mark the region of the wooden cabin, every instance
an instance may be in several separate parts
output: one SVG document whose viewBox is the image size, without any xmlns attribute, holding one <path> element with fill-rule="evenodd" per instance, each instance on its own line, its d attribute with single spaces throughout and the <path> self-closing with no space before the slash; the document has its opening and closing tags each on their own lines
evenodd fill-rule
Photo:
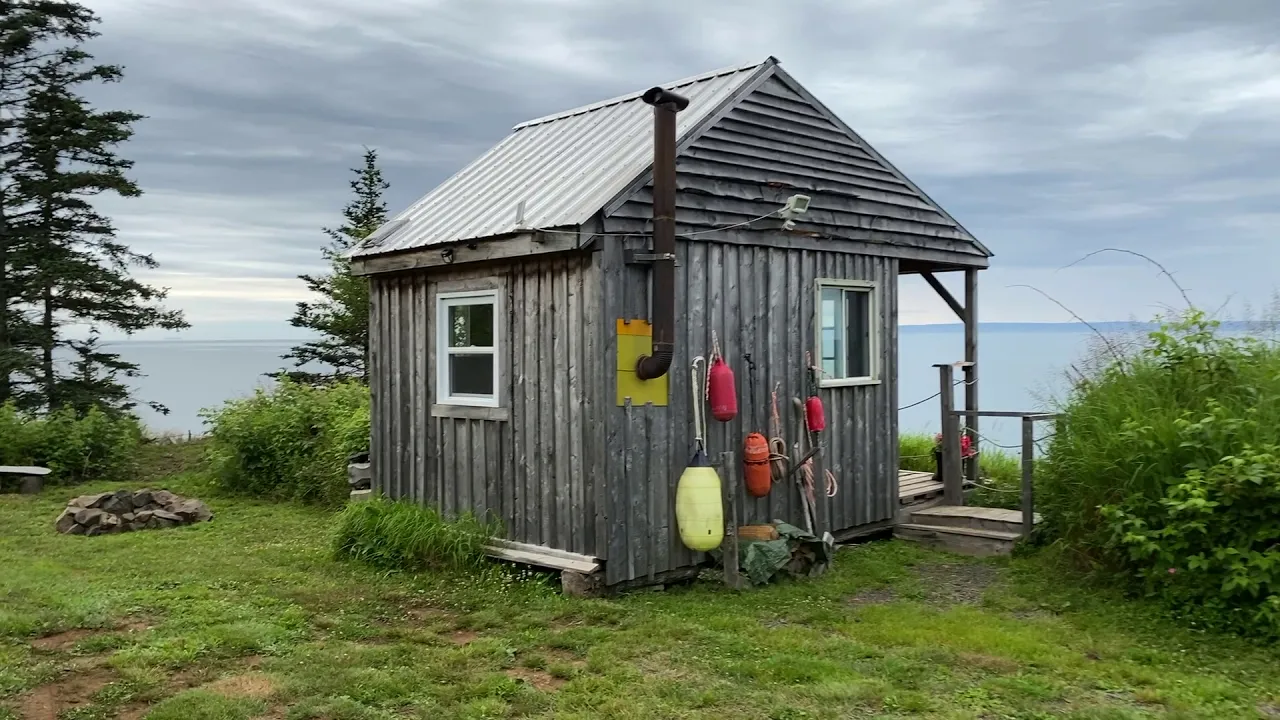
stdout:
<svg viewBox="0 0 1280 720">
<path fill-rule="evenodd" d="M 791 399 L 806 396 L 806 356 L 822 366 L 820 394 L 827 412 L 818 477 L 830 470 L 839 486 L 834 498 L 818 492 L 819 532 L 828 531 L 838 540 L 893 523 L 898 506 L 898 279 L 904 274 L 947 272 L 965 273 L 969 351 L 976 355 L 976 270 L 987 267 L 990 251 L 770 58 L 760 63 L 716 71 L 519 124 L 498 144 L 388 222 L 351 254 L 353 270 L 371 282 L 370 359 L 373 406 L 371 452 L 374 486 L 387 495 L 435 505 L 449 513 L 470 511 L 502 521 L 508 557 L 585 572 L 601 566 L 608 586 L 652 582 L 696 567 L 707 559 L 682 545 L 673 512 L 676 482 L 693 453 L 690 361 L 711 352 L 713 333 L 736 376 L 740 413 L 731 423 L 709 422 L 708 453 L 734 453 L 720 476 L 736 496 L 738 523 L 797 522 L 801 498 L 794 484 L 776 485 L 768 497 L 752 498 L 743 491 L 741 452 L 745 434 L 756 429 L 770 436 L 771 394 L 777 388 L 784 439 L 796 442 L 800 417 Z M 674 115 L 674 185 L 666 186 L 659 111 Z M 656 356 L 663 341 L 672 352 L 669 371 L 657 378 L 639 379 L 637 356 Z M 674 246 L 674 263 L 659 246 L 664 231 Z M 674 230 L 659 206 L 674 199 Z M 649 104 L 664 92 L 688 103 Z M 976 374 L 967 389 L 976 409 Z M 654 313 L 671 312 L 670 329 Z"/>
</svg>

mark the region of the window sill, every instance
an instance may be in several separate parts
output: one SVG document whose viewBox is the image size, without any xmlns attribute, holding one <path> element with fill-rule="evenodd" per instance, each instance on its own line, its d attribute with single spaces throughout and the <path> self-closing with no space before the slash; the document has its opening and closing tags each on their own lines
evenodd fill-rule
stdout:
<svg viewBox="0 0 1280 720">
<path fill-rule="evenodd" d="M 446 404 L 432 404 L 431 411 L 431 417 L 483 420 L 501 422 L 510 422 L 510 408 Z"/>
<path fill-rule="evenodd" d="M 882 382 L 879 378 L 864 378 L 827 379 L 819 381 L 819 387 L 824 389 L 830 388 L 856 387 L 878 385 Z"/>
</svg>

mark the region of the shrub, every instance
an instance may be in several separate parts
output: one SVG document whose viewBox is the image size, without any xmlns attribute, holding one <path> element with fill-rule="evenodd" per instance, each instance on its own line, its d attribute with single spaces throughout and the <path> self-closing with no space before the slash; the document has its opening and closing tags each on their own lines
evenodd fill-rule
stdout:
<svg viewBox="0 0 1280 720">
<path fill-rule="evenodd" d="M 0 465 L 44 465 L 52 470 L 49 483 L 69 484 L 92 480 L 123 480 L 136 468 L 136 454 L 143 437 L 142 426 L 136 417 L 126 414 L 110 414 L 94 407 L 82 416 L 70 409 L 58 410 L 45 415 L 33 415 L 18 411 L 12 404 L 0 405 Z"/>
<path fill-rule="evenodd" d="M 455 520 L 447 520 L 437 509 L 405 501 L 390 501 L 379 498 L 348 505 L 339 515 L 334 538 L 334 554 L 340 559 L 351 559 L 389 570 L 417 571 L 422 570 L 465 570 L 478 568 L 485 560 L 484 544 L 496 534 L 496 528 L 485 525 L 471 515 L 465 515 Z"/>
<path fill-rule="evenodd" d="M 1218 324 L 1195 310 L 1163 323 L 1137 351 L 1116 354 L 1097 371 L 1079 379 L 1061 405 L 1063 416 L 1050 443 L 1036 501 L 1049 531 L 1094 571 L 1128 577 L 1140 588 L 1166 601 L 1176 611 L 1209 625 L 1272 636 L 1280 632 L 1280 528 L 1280 461 L 1280 350 L 1274 344 L 1221 334 Z"/>
<path fill-rule="evenodd" d="M 369 441 L 369 393 L 367 387 L 354 381 L 319 387 L 283 380 L 271 391 L 260 389 L 252 396 L 227 402 L 220 408 L 201 413 L 209 427 L 207 460 L 212 478 L 219 487 L 232 492 L 334 505 L 347 497 L 346 470 L 348 456 L 367 449 Z"/>
</svg>

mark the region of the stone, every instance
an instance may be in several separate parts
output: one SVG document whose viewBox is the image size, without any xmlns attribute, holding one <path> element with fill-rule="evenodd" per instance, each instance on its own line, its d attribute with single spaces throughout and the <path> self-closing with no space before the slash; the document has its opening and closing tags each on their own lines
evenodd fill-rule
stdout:
<svg viewBox="0 0 1280 720">
<path fill-rule="evenodd" d="M 98 494 L 84 495 L 75 498 L 68 503 L 68 507 L 83 508 L 97 508 L 109 498 L 114 495 L 111 493 L 100 493 Z"/>
<path fill-rule="evenodd" d="M 202 522 L 212 519 L 212 514 L 204 504 L 204 503 L 197 500 L 189 499 L 173 507 L 172 512 L 186 522 Z"/>
<path fill-rule="evenodd" d="M 76 512 L 73 508 L 66 508 L 57 519 L 55 523 L 55 528 L 58 533 L 69 533 L 76 524 L 75 518 Z"/>
<path fill-rule="evenodd" d="M 125 500 L 118 495 L 113 495 L 102 502 L 99 507 L 105 512 L 114 515 L 119 515 L 133 510 L 132 502 Z"/>
<path fill-rule="evenodd" d="M 168 490 L 160 490 L 158 491 L 152 491 L 152 502 L 162 506 L 167 507 L 180 498 Z"/>
<path fill-rule="evenodd" d="M 116 492 L 81 496 L 72 500 L 55 521 L 55 529 L 60 533 L 93 536 L 146 529 L 159 529 L 212 520 L 213 514 L 206 504 L 197 499 L 183 497 L 166 490 L 143 489 L 138 491 L 121 490 Z"/>
<path fill-rule="evenodd" d="M 92 527 L 97 525 L 105 514 L 102 510 L 94 508 L 85 508 L 76 512 L 75 517 L 76 523 L 87 527 Z"/>
</svg>

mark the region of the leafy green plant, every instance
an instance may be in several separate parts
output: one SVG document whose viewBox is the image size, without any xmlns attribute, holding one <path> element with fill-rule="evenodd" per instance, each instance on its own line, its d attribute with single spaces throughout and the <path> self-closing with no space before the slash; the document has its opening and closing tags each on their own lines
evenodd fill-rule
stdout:
<svg viewBox="0 0 1280 720">
<path fill-rule="evenodd" d="M 1209 626 L 1280 638 L 1280 446 L 1273 444 L 1257 447 L 1246 444 L 1233 454 L 1220 457 L 1216 462 L 1206 459 L 1194 461 L 1182 477 L 1171 478 L 1164 496 L 1155 502 L 1139 494 L 1100 509 L 1110 531 L 1112 546 L 1128 551 L 1128 559 L 1148 591 L 1196 621 Z M 1218 453 L 1210 449 L 1231 443 L 1233 435 L 1256 435 L 1256 412 L 1246 412 L 1246 417 L 1233 417 L 1228 409 L 1214 402 L 1207 413 L 1197 417 L 1188 412 L 1177 422 L 1182 447 L 1206 450 L 1209 457 Z M 1137 426 L 1128 432 L 1139 443 L 1152 429 Z"/>
<path fill-rule="evenodd" d="M 210 429 L 206 459 L 214 482 L 227 491 L 326 504 L 337 504 L 347 496 L 346 469 L 348 456 L 367 449 L 369 441 L 370 401 L 368 388 L 357 382 L 344 382 L 318 387 L 282 379 L 273 390 L 260 389 L 250 397 L 227 402 L 220 408 L 201 413 Z"/>
<path fill-rule="evenodd" d="M 479 521 L 474 515 L 466 514 L 456 519 L 448 519 L 434 508 L 406 501 L 392 501 L 377 498 L 350 504 L 339 513 L 333 543 L 336 558 L 354 560 L 387 570 L 416 571 L 433 569 L 467 570 L 478 568 L 485 560 L 484 545 L 499 532 L 497 528 Z"/>
<path fill-rule="evenodd" d="M 1038 507 L 1044 514 L 1048 533 L 1079 562 L 1096 573 L 1132 579 L 1136 587 L 1163 599 L 1174 611 L 1207 625 L 1272 636 L 1280 630 L 1277 574 L 1280 570 L 1280 463 L 1275 460 L 1280 439 L 1280 347 L 1254 338 L 1228 335 L 1200 311 L 1192 310 L 1162 323 L 1137 350 L 1115 354 L 1095 372 L 1077 380 L 1061 407 L 1062 416 L 1048 449 L 1044 472 L 1038 482 Z"/>
<path fill-rule="evenodd" d="M 136 467 L 136 453 L 142 442 L 143 430 L 139 421 L 133 415 L 109 413 L 93 407 L 81 416 L 69 408 L 42 415 L 21 412 L 12 404 L 0 405 L 0 465 L 35 465 L 49 467 L 52 472 L 47 482 L 58 484 L 72 484 L 90 480 L 125 480 Z"/>
</svg>

